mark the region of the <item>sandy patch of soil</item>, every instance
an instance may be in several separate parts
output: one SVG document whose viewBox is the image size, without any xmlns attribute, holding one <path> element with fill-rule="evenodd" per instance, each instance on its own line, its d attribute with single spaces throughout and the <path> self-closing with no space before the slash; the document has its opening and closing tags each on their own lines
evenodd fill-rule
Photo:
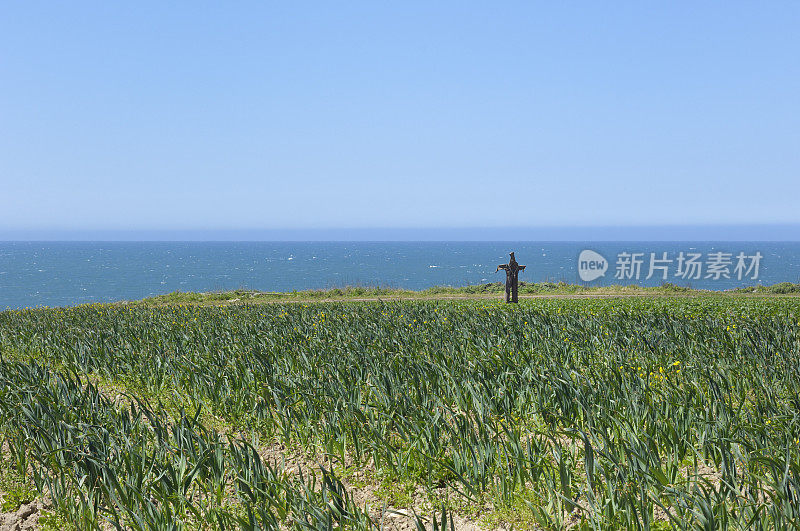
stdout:
<svg viewBox="0 0 800 531">
<path fill-rule="evenodd" d="M 38 520 L 41 513 L 47 507 L 42 501 L 37 499 L 21 506 L 14 512 L 4 513 L 0 514 L 0 531 L 17 531 L 38 529 Z M 2 493 L 0 493 L 0 503 L 2 503 Z"/>
</svg>

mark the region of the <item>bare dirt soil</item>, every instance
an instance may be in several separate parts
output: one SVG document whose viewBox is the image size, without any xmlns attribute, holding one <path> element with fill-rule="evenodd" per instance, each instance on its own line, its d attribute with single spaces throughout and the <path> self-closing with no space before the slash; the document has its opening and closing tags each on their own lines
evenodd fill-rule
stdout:
<svg viewBox="0 0 800 531">
<path fill-rule="evenodd" d="M 21 505 L 15 512 L 4 513 L 0 514 L 0 531 L 17 531 L 38 529 L 38 522 L 41 512 L 47 507 L 42 501 L 37 499 L 29 503 Z M 0 503 L 2 503 L 3 493 L 0 493 Z"/>
</svg>

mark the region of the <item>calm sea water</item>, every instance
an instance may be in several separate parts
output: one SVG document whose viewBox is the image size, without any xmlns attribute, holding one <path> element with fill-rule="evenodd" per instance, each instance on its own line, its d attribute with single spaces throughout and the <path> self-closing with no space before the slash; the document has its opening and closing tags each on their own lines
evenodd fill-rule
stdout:
<svg viewBox="0 0 800 531">
<path fill-rule="evenodd" d="M 656 269 L 649 280 L 650 252 L 673 261 L 657 263 L 666 267 L 669 282 L 683 286 L 719 290 L 762 283 L 800 282 L 800 242 L 785 243 L 745 242 L 595 242 L 588 243 L 516 242 L 189 242 L 0 242 L 0 309 L 39 306 L 60 306 L 136 299 L 176 291 L 207 291 L 242 288 L 270 291 L 284 291 L 352 285 L 421 289 L 438 285 L 458 286 L 504 280 L 503 272 L 495 273 L 496 265 L 507 262 L 509 251 L 515 251 L 518 262 L 528 266 L 519 279 L 532 282 L 547 281 L 581 282 L 578 272 L 578 257 L 583 249 L 591 249 L 608 260 L 608 271 L 590 285 L 635 284 L 654 286 L 662 284 L 665 269 Z M 642 253 L 639 278 L 616 278 L 620 253 Z M 704 266 L 699 279 L 678 276 L 678 255 L 696 253 Z M 721 252 L 731 254 L 721 256 L 731 262 L 716 269 L 727 269 L 728 276 L 707 277 L 711 255 Z M 737 279 L 737 256 L 742 252 L 747 258 L 744 265 L 751 266 L 751 256 L 761 255 L 756 279 L 753 270 Z"/>
</svg>

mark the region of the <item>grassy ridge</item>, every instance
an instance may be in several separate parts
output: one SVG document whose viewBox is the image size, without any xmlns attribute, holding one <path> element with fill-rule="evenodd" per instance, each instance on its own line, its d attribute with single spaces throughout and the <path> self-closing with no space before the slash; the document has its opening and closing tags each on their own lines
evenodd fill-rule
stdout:
<svg viewBox="0 0 800 531">
<path fill-rule="evenodd" d="M 526 300 L 516 306 L 484 301 L 408 301 L 206 306 L 106 305 L 0 312 L 0 423 L 6 458 L 38 491 L 50 494 L 63 518 L 88 529 L 105 522 L 120 528 L 341 528 L 366 529 L 380 526 L 380 504 L 422 512 L 429 521 L 443 512 L 493 528 L 503 523 L 521 528 L 581 526 L 599 528 L 676 527 L 769 529 L 794 525 L 800 512 L 800 299 L 727 297 L 637 298 Z M 317 462 L 298 476 L 267 456 L 275 444 L 304 449 Z M 371 488 L 377 497 L 364 507 L 359 491 Z"/>
<path fill-rule="evenodd" d="M 190 292 L 175 292 L 145 299 L 144 304 L 193 304 L 234 302 L 268 302 L 293 300 L 300 301 L 338 300 L 367 298 L 421 299 L 453 296 L 458 297 L 475 297 L 501 295 L 505 289 L 503 282 L 490 283 L 460 287 L 440 286 L 418 291 L 395 288 L 367 287 L 353 286 L 320 290 L 304 290 L 285 292 L 263 292 L 245 289 L 202 293 Z M 683 294 L 687 295 L 738 294 L 785 295 L 800 294 L 800 285 L 786 282 L 768 286 L 756 286 L 739 288 L 724 292 L 716 292 L 705 290 L 698 290 L 667 283 L 656 287 L 645 287 L 634 285 L 591 286 L 575 284 L 543 282 L 539 283 L 520 282 L 519 293 L 523 295 L 622 295 L 626 294 L 653 295 L 669 295 Z"/>
</svg>

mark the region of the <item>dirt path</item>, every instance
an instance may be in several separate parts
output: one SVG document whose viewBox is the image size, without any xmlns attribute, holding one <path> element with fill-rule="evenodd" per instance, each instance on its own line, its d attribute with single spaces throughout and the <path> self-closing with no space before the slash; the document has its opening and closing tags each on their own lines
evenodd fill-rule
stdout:
<svg viewBox="0 0 800 531">
<path fill-rule="evenodd" d="M 305 304 L 339 302 L 360 302 L 435 301 L 470 301 L 468 300 L 502 302 L 504 296 L 495 294 L 467 294 L 462 295 L 404 296 L 323 298 L 315 299 L 281 299 L 265 300 L 256 298 L 252 299 L 244 299 L 236 298 L 228 300 L 198 302 L 195 304 L 210 306 L 224 306 L 234 304 L 277 304 L 300 303 Z M 735 298 L 800 298 L 798 295 L 784 295 L 753 293 L 716 293 L 694 292 L 658 293 L 641 293 L 626 291 L 617 292 L 585 293 L 527 294 L 518 296 L 520 300 L 554 299 L 558 300 L 579 299 L 647 298 Z"/>
</svg>

